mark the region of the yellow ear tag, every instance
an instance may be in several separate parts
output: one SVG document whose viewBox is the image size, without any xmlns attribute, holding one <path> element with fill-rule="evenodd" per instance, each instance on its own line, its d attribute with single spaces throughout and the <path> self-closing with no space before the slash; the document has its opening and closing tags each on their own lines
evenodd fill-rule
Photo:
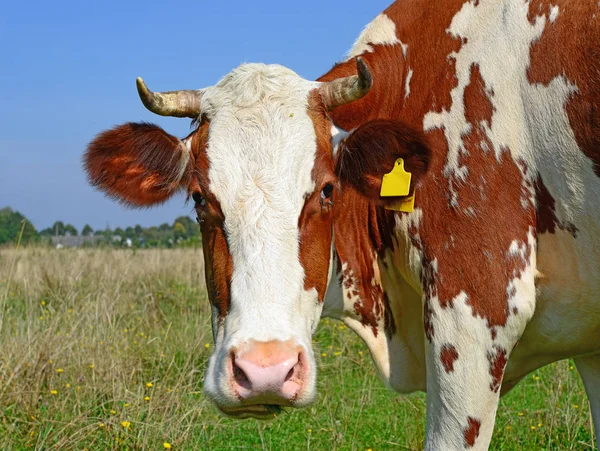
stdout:
<svg viewBox="0 0 600 451">
<path fill-rule="evenodd" d="M 395 163 L 391 172 L 384 174 L 380 191 L 380 197 L 399 197 L 408 196 L 410 189 L 411 173 L 405 171 L 404 166 L 404 162 L 402 158 L 398 158 Z M 407 198 L 399 200 L 387 206 L 386 209 L 407 212 L 412 212 L 414 209 L 414 194 Z"/>
</svg>

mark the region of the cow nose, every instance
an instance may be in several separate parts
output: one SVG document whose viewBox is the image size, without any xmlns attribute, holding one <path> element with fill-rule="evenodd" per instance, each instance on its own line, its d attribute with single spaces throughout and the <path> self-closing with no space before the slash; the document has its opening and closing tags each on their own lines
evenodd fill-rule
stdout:
<svg viewBox="0 0 600 451">
<path fill-rule="evenodd" d="M 244 346 L 245 352 L 231 352 L 233 384 L 240 397 L 247 401 L 277 404 L 292 400 L 297 396 L 303 384 L 304 360 L 301 348 L 289 342 L 272 341 L 268 342 L 253 342 L 248 346 Z"/>
</svg>

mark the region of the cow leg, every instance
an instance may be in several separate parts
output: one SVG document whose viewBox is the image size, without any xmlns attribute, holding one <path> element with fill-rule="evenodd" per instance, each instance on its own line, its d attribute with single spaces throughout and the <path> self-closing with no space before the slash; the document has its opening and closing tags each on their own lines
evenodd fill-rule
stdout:
<svg viewBox="0 0 600 451">
<path fill-rule="evenodd" d="M 579 373 L 583 381 L 591 407 L 596 439 L 597 447 L 600 448 L 600 354 L 592 355 L 591 356 L 581 357 L 574 360 Z"/>
<path fill-rule="evenodd" d="M 456 296 L 451 305 L 442 307 L 435 298 L 427 302 L 425 309 L 425 322 L 428 341 L 426 349 L 427 357 L 427 428 L 425 450 L 431 451 L 448 450 L 487 450 L 492 436 L 504 370 L 510 353 L 520 337 L 533 311 L 533 302 L 531 298 L 521 299 L 519 313 L 511 314 L 504 327 L 490 328 L 486 320 L 473 314 L 468 302 L 468 296 Z"/>
</svg>

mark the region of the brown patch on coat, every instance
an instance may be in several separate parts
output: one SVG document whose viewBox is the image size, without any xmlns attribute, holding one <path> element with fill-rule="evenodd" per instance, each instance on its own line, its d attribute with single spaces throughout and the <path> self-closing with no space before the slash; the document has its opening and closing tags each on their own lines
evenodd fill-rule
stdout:
<svg viewBox="0 0 600 451">
<path fill-rule="evenodd" d="M 191 146 L 195 162 L 194 178 L 188 189 L 189 196 L 195 191 L 200 193 L 206 201 L 206 206 L 202 208 L 197 207 L 196 211 L 201 224 L 206 286 L 210 302 L 216 309 L 220 320 L 224 319 L 230 309 L 230 287 L 233 271 L 233 261 L 230 253 L 224 228 L 224 216 L 219 202 L 209 188 L 210 182 L 208 175 L 209 169 L 209 162 L 207 151 L 209 125 L 208 121 L 202 121 L 193 135 Z"/>
<path fill-rule="evenodd" d="M 468 417 L 467 426 L 464 431 L 464 435 L 465 445 L 470 448 L 474 446 L 475 442 L 479 435 L 481 425 L 481 421 L 476 419 L 472 417 Z"/>
<path fill-rule="evenodd" d="M 449 110 L 452 103 L 450 92 L 458 83 L 455 71 L 455 60 L 447 57 L 453 52 L 457 52 L 463 43 L 460 39 L 451 37 L 446 31 L 449 27 L 454 16 L 462 8 L 463 0 L 447 0 L 442 8 L 425 6 L 421 0 L 407 0 L 402 2 L 395 2 L 382 12 L 396 24 L 396 37 L 407 46 L 407 54 L 405 58 L 401 45 L 371 45 L 373 52 L 365 52 L 361 56 L 373 74 L 373 85 L 369 93 L 358 101 L 336 108 L 331 114 L 335 124 L 346 130 L 351 130 L 371 119 L 380 118 L 399 119 L 417 129 L 422 129 L 422 118 L 425 108 L 438 112 Z M 356 63 L 351 60 L 336 65 L 322 77 L 318 81 L 327 81 L 356 74 Z M 405 81 L 411 69 L 414 75 L 410 83 L 410 95 L 405 98 Z"/>
<path fill-rule="evenodd" d="M 315 184 L 315 190 L 306 200 L 298 220 L 299 234 L 299 258 L 305 274 L 304 289 L 309 290 L 313 288 L 317 290 L 319 301 L 323 302 L 327 286 L 328 271 L 331 255 L 333 220 L 332 205 L 322 201 L 321 196 L 322 187 L 327 183 L 334 185 L 334 193 L 330 202 L 335 203 L 337 195 L 336 190 L 337 182 L 334 174 L 331 141 L 331 124 L 326 111 L 316 90 L 309 95 L 309 107 L 307 112 L 314 125 L 317 142 L 316 157 L 312 172 L 312 178 Z"/>
<path fill-rule="evenodd" d="M 440 353 L 440 359 L 446 373 L 450 373 L 454 371 L 454 363 L 459 357 L 458 353 L 456 349 L 453 345 L 444 345 Z"/>
<path fill-rule="evenodd" d="M 463 292 L 467 295 L 467 303 L 471 308 L 474 316 L 484 318 L 495 338 L 498 326 L 504 326 L 510 313 L 508 302 L 507 288 L 513 279 L 520 276 L 528 264 L 531 248 L 527 245 L 525 256 L 508 254 L 513 241 L 528 244 L 528 231 L 535 223 L 533 205 L 523 207 L 521 202 L 526 181 L 519 166 L 512 158 L 507 148 L 497 151 L 485 133 L 492 120 L 493 105 L 490 99 L 494 94 L 487 90 L 477 66 L 471 66 L 470 81 L 464 92 L 465 114 L 471 125 L 471 131 L 462 138 L 466 152 L 459 153 L 458 164 L 468 168 L 465 182 L 452 174 L 445 174 L 445 159 L 433 158 L 434 165 L 420 195 L 424 215 L 419 234 L 424 248 L 425 259 L 421 282 L 428 297 L 438 297 L 441 308 L 452 308 L 454 299 Z M 433 325 L 426 314 L 426 333 L 431 341 Z M 443 134 L 443 130 L 434 130 L 433 135 Z M 434 260 L 437 264 L 437 271 L 433 266 Z"/>
<path fill-rule="evenodd" d="M 203 252 L 205 260 L 205 277 L 207 289 L 210 301 L 216 308 L 220 319 L 224 319 L 230 309 L 230 287 L 233 271 L 233 261 L 228 246 L 224 230 L 219 226 L 202 226 L 202 234 Z"/>
<path fill-rule="evenodd" d="M 389 338 L 395 332 L 396 326 L 388 299 L 383 290 L 379 279 L 376 275 L 373 264 L 377 265 L 377 255 L 391 245 L 390 241 L 393 233 L 393 213 L 383 212 L 356 191 L 352 185 L 342 187 L 337 195 L 333 211 L 334 219 L 334 238 L 338 264 L 337 271 L 341 278 L 340 282 L 347 298 L 357 297 L 353 307 L 355 317 L 366 327 L 371 328 L 373 335 L 377 336 L 379 332 L 378 327 L 383 319 L 384 331 Z M 346 266 L 342 272 L 342 265 Z"/>
<path fill-rule="evenodd" d="M 371 120 L 381 119 L 401 120 L 405 127 L 417 132 L 422 130 L 423 114 L 430 109 L 439 112 L 450 109 L 452 102 L 450 92 L 458 83 L 455 71 L 455 60 L 447 58 L 450 53 L 458 51 L 463 43 L 446 32 L 454 16 L 462 6 L 463 0 L 452 0 L 445 3 L 444 8 L 425 8 L 420 0 L 409 0 L 394 3 L 383 12 L 396 24 L 396 36 L 409 47 L 404 57 L 402 46 L 372 45 L 374 52 L 366 52 L 362 56 L 373 75 L 373 86 L 368 94 L 360 100 L 341 106 L 329 113 L 337 126 L 346 130 L 352 130 Z M 347 178 L 338 196 L 334 213 L 334 238 L 339 260 L 347 264 L 347 273 L 353 273 L 353 283 L 362 301 L 355 306 L 355 313 L 364 325 L 372 327 L 375 334 L 377 330 L 376 321 L 379 302 L 369 295 L 372 277 L 372 256 L 392 247 L 396 214 L 381 207 L 381 200 L 368 199 L 359 193 L 351 179 Z M 318 80 L 327 81 L 356 74 L 356 63 L 352 60 L 338 64 Z M 432 140 L 427 147 L 442 150 L 447 145 L 442 131 L 429 134 Z M 414 226 L 410 232 L 410 239 L 417 248 L 422 250 L 422 243 L 415 238 L 420 231 Z M 414 73 L 411 81 L 409 97 L 405 97 L 405 82 L 410 70 Z M 417 188 L 417 206 L 421 207 L 426 194 Z M 387 309 L 384 295 L 384 314 L 386 318 L 394 319 Z M 433 326 L 429 322 L 428 335 L 433 336 Z M 389 333 L 396 329 L 388 319 Z M 342 283 L 350 283 L 348 277 L 342 276 Z M 414 32 L 416 26 L 427 33 Z M 444 160 L 442 152 L 439 156 L 440 161 Z M 365 155 L 367 162 L 371 156 Z"/>
<path fill-rule="evenodd" d="M 538 234 L 549 233 L 554 234 L 557 228 L 561 230 L 566 230 L 576 239 L 578 230 L 573 224 L 562 224 L 555 215 L 555 200 L 545 185 L 541 177 L 539 175 L 534 184 L 536 201 L 536 209 L 537 231 Z"/>
<path fill-rule="evenodd" d="M 492 117 L 495 109 L 490 99 L 494 95 L 493 91 L 486 88 L 485 83 L 481 75 L 478 64 L 473 64 L 470 69 L 470 83 L 465 87 L 464 96 L 465 119 L 474 126 L 479 124 L 480 120 L 486 123 L 489 128 L 492 124 Z"/>
<path fill-rule="evenodd" d="M 600 177 L 600 57 L 600 19 L 597 2 L 588 1 L 574 2 L 567 0 L 532 0 L 529 6 L 529 20 L 533 25 L 537 17 L 545 16 L 546 22 L 542 36 L 532 44 L 530 52 L 530 64 L 527 75 L 530 83 L 539 83 L 546 86 L 555 78 L 563 76 L 571 83 L 576 84 L 576 90 L 571 95 L 566 104 L 566 112 L 577 143 L 582 152 L 592 161 L 595 173 Z M 549 21 L 550 11 L 553 6 L 559 7 L 559 12 L 554 24 Z"/>
<path fill-rule="evenodd" d="M 495 353 L 488 354 L 488 360 L 490 364 L 489 372 L 492 377 L 492 381 L 490 385 L 490 390 L 497 393 L 501 386 L 505 368 L 507 363 L 507 351 L 501 348 L 497 348 Z"/>
</svg>

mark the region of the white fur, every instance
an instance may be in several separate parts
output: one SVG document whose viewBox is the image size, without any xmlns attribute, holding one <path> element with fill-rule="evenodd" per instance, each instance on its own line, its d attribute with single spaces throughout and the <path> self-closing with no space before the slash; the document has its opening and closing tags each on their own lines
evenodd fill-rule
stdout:
<svg viewBox="0 0 600 451">
<path fill-rule="evenodd" d="M 410 83 L 412 79 L 413 73 L 413 68 L 409 69 L 409 70 L 405 80 L 405 89 L 404 98 L 406 99 L 409 97 L 410 93 Z"/>
<path fill-rule="evenodd" d="M 385 13 L 381 13 L 371 22 L 363 30 L 347 55 L 347 60 L 363 54 L 367 52 L 373 52 L 373 45 L 392 45 L 401 44 L 405 55 L 408 48 L 396 37 L 396 25 Z"/>
<path fill-rule="evenodd" d="M 559 12 L 559 6 L 557 5 L 553 5 L 555 6 L 552 6 L 550 11 L 549 20 L 553 24 L 556 20 L 558 16 Z"/>
<path fill-rule="evenodd" d="M 312 354 L 311 336 L 317 324 L 322 308 L 315 289 L 304 291 L 304 271 L 299 260 L 299 237 L 298 220 L 307 195 L 316 189 L 311 175 L 316 153 L 316 137 L 313 124 L 307 113 L 309 92 L 317 85 L 301 78 L 290 70 L 277 65 L 245 64 L 234 70 L 215 86 L 205 90 L 202 98 L 203 110 L 210 118 L 208 148 L 210 190 L 220 203 L 225 219 L 224 226 L 233 263 L 233 273 L 230 289 L 230 310 L 217 336 L 216 349 L 210 360 L 205 386 L 207 393 L 222 405 L 235 405 L 237 401 L 229 385 L 225 365 L 231 348 L 249 341 L 292 340 L 304 347 L 311 372 L 298 405 L 310 401 L 314 395 L 315 366 Z"/>
</svg>

